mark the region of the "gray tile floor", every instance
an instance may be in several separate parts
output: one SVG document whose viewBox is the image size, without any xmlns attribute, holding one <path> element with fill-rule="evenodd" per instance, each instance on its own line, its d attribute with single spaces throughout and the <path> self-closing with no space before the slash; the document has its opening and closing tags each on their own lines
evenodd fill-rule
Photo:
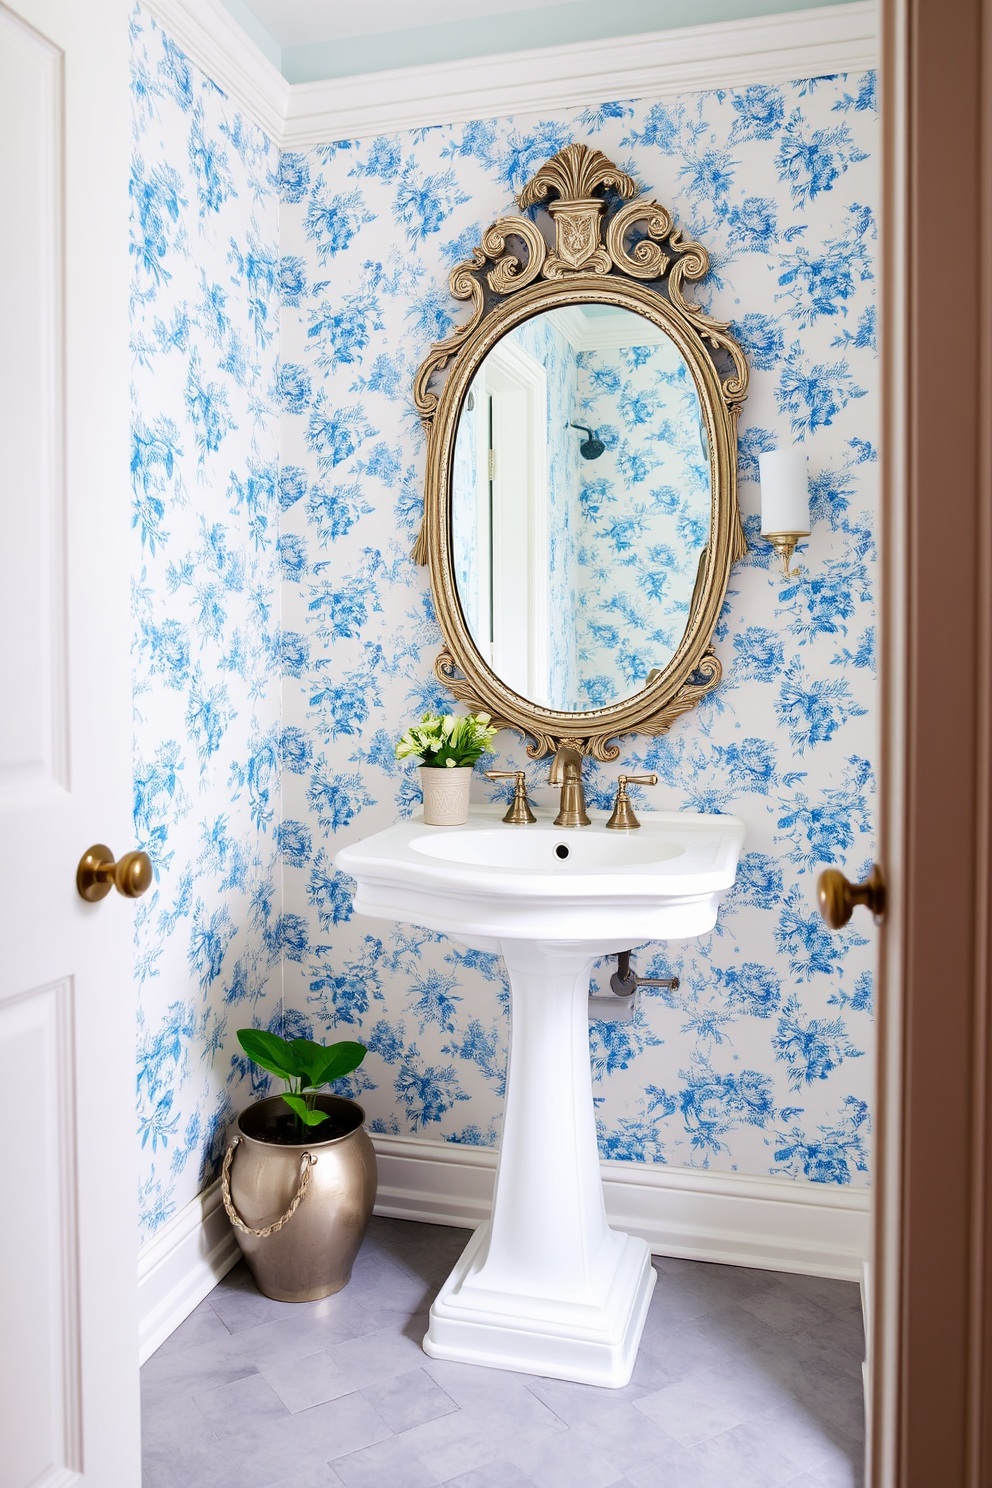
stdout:
<svg viewBox="0 0 992 1488">
<path fill-rule="evenodd" d="M 861 1484 L 863 1339 L 858 1288 L 854 1284 L 656 1257 L 659 1277 L 632 1382 L 623 1390 L 609 1390 L 429 1359 L 420 1348 L 431 1298 L 469 1236 L 462 1230 L 374 1218 L 347 1290 L 313 1304 L 281 1304 L 262 1297 L 239 1264 L 143 1367 L 144 1488 L 468 1488 L 807 1488 L 857 1488 Z"/>
</svg>

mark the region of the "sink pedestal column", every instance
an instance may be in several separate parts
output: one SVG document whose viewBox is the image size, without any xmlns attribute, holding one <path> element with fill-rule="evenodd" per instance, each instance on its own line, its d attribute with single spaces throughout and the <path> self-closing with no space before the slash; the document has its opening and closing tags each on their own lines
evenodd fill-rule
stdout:
<svg viewBox="0 0 992 1488">
<path fill-rule="evenodd" d="M 503 941 L 499 945 L 511 980 L 512 1024 L 505 1113 L 491 1221 L 478 1228 L 432 1306 L 424 1348 L 430 1356 L 618 1388 L 629 1381 L 655 1277 L 646 1241 L 608 1228 L 598 1158 L 589 1057 L 587 1000 L 591 969 L 599 954 L 565 944 Z"/>
</svg>

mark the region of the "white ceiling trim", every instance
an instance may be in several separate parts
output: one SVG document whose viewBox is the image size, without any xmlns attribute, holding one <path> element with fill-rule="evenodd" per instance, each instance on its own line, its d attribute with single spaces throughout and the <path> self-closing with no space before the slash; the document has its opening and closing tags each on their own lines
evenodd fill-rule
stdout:
<svg viewBox="0 0 992 1488">
<path fill-rule="evenodd" d="M 681 93 L 865 70 L 878 64 L 877 12 L 874 0 L 862 0 L 799 12 L 499 55 L 290 86 L 217 0 L 145 0 L 148 5 L 190 57 L 284 148 L 295 148 L 477 119 L 576 110 L 598 100 L 659 99 Z"/>
<path fill-rule="evenodd" d="M 519 52 L 292 86 L 285 132 L 287 146 L 298 147 L 345 138 L 362 138 L 432 125 L 519 114 L 572 111 L 599 100 L 655 98 L 716 87 L 735 87 L 869 68 L 877 61 L 877 23 L 873 0 L 777 16 L 756 18 L 730 25 L 717 24 Z"/>
</svg>

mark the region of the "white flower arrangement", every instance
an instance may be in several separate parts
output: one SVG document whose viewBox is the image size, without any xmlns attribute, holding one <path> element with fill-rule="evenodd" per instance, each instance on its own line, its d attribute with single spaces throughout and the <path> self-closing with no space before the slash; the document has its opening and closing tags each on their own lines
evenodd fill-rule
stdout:
<svg viewBox="0 0 992 1488">
<path fill-rule="evenodd" d="M 447 715 L 425 714 L 417 724 L 410 727 L 397 744 L 395 752 L 397 760 L 416 756 L 423 766 L 438 768 L 472 767 L 487 750 L 498 729 L 490 725 L 490 714 L 481 713 L 464 715 Z"/>
</svg>

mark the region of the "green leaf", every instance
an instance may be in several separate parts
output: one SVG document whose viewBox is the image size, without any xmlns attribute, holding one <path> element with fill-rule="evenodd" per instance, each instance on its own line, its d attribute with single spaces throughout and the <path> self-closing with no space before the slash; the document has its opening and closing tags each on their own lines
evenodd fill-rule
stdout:
<svg viewBox="0 0 992 1488">
<path fill-rule="evenodd" d="M 296 1079 L 307 1072 L 299 1068 L 290 1044 L 279 1036 L 262 1030 L 244 1029 L 236 1032 L 240 1045 L 251 1060 L 269 1072 L 285 1080 Z"/>
<path fill-rule="evenodd" d="M 282 1098 L 303 1121 L 308 1126 L 317 1126 L 329 1118 L 330 1113 L 318 1110 L 311 1109 L 303 1098 L 297 1095 L 283 1094 Z"/>
<path fill-rule="evenodd" d="M 322 1082 L 314 1078 L 326 1060 L 326 1047 L 307 1038 L 295 1038 L 289 1044 L 297 1068 L 305 1083 L 311 1086 Z"/>
<path fill-rule="evenodd" d="M 354 1041 L 342 1041 L 321 1050 L 324 1057 L 322 1066 L 314 1075 L 313 1082 L 314 1086 L 330 1083 L 350 1073 L 361 1065 L 367 1051 L 364 1045 Z"/>
</svg>

